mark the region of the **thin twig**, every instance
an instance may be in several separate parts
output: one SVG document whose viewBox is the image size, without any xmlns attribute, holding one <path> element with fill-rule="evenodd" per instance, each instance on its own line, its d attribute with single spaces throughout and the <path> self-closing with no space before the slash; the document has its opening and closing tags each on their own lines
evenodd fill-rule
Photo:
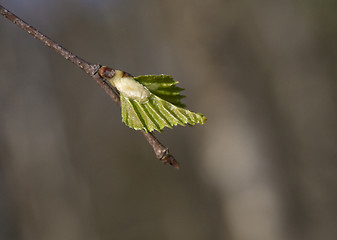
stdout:
<svg viewBox="0 0 337 240">
<path fill-rule="evenodd" d="M 63 47 L 45 35 L 40 32 L 36 29 L 28 24 L 1 5 L 0 6 L 0 14 L 2 15 L 31 35 L 39 40 L 46 45 L 54 50 L 61 55 L 66 59 L 70 61 L 83 70 L 87 74 L 94 79 L 97 83 L 110 97 L 114 102 L 120 105 L 120 100 L 118 95 L 114 91 L 104 80 L 98 73 L 98 72 L 102 65 L 96 64 L 92 64 L 80 58 Z M 169 154 L 168 148 L 161 144 L 155 136 L 151 133 L 146 132 L 142 130 L 142 132 L 148 142 L 152 147 L 155 153 L 156 157 L 164 163 L 169 164 L 173 166 L 178 169 L 179 165 L 172 155 Z"/>
</svg>

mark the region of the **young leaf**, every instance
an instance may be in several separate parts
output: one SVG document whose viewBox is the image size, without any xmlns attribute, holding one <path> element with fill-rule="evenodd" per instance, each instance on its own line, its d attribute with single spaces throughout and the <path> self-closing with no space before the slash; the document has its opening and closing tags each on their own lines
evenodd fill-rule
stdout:
<svg viewBox="0 0 337 240">
<path fill-rule="evenodd" d="M 206 119 L 202 114 L 193 112 L 176 106 L 171 103 L 160 98 L 153 94 L 152 93 L 147 102 L 141 103 L 135 99 L 131 99 L 121 95 L 121 102 L 122 114 L 123 122 L 128 126 L 134 129 L 139 130 L 143 129 L 149 132 L 156 130 L 159 132 L 165 127 L 171 128 L 176 125 L 180 125 L 184 126 L 187 124 L 194 125 L 198 123 L 203 125 Z"/>
<path fill-rule="evenodd" d="M 173 80 L 171 76 L 163 75 L 157 76 L 151 75 L 135 77 L 135 78 L 124 72 L 117 70 L 107 77 L 106 75 L 102 74 L 119 92 L 121 105 L 123 122 L 128 126 L 136 130 L 143 130 L 150 132 L 156 130 L 159 132 L 165 127 L 171 128 L 176 125 L 180 125 L 185 126 L 186 124 L 193 125 L 197 123 L 202 124 L 206 121 L 206 117 L 200 113 L 193 112 L 183 108 L 183 104 L 179 100 L 184 97 L 178 93 L 183 90 L 175 85 L 177 82 Z"/>
<path fill-rule="evenodd" d="M 159 97 L 179 107 L 185 107 L 185 105 L 180 102 L 181 99 L 185 97 L 185 96 L 179 94 L 179 92 L 185 89 L 181 88 L 180 88 L 175 85 L 179 82 L 173 80 L 172 76 L 166 75 L 143 75 L 145 76 L 140 76 L 133 78 L 147 88 L 150 92 Z"/>
</svg>

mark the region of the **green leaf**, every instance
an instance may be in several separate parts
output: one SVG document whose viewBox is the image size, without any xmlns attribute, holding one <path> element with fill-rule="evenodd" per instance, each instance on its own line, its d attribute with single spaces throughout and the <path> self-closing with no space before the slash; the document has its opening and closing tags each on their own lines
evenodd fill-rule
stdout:
<svg viewBox="0 0 337 240">
<path fill-rule="evenodd" d="M 206 121 L 206 117 L 200 113 L 193 112 L 180 107 L 178 107 L 171 103 L 162 99 L 152 93 L 147 102 L 141 103 L 134 99 L 128 98 L 122 95 L 120 97 L 121 101 L 122 115 L 123 122 L 128 126 L 134 129 L 139 130 L 143 129 L 148 132 L 151 132 L 155 130 L 159 132 L 165 127 L 171 128 L 176 125 L 180 125 L 184 126 L 187 124 L 194 125 L 197 123 L 202 124 Z"/>
<path fill-rule="evenodd" d="M 152 75 L 133 77 L 131 75 L 119 70 L 115 70 L 111 78 L 107 78 L 109 83 L 119 91 L 123 122 L 128 126 L 136 130 L 144 130 L 148 132 L 151 132 L 155 130 L 159 132 L 165 127 L 171 128 L 176 125 L 180 125 L 185 126 L 186 124 L 193 125 L 197 123 L 202 124 L 206 121 L 206 117 L 200 113 L 193 112 L 183 108 L 185 105 L 180 101 L 184 96 L 179 94 L 183 89 L 176 86 L 177 81 L 174 81 L 171 76 L 165 75 L 160 75 L 158 76 Z"/>
<path fill-rule="evenodd" d="M 185 107 L 185 106 L 180 100 L 186 96 L 180 95 L 180 91 L 184 90 L 185 89 L 175 86 L 178 82 L 173 80 L 172 76 L 166 75 L 143 75 L 145 76 L 140 76 L 133 78 L 147 88 L 151 93 L 179 107 Z"/>
</svg>

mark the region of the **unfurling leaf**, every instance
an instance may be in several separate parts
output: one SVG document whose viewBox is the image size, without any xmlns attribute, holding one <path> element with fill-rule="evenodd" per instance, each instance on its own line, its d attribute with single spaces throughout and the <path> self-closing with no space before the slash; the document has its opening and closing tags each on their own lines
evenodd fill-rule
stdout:
<svg viewBox="0 0 337 240">
<path fill-rule="evenodd" d="M 165 127 L 173 128 L 171 127 L 179 124 L 183 126 L 186 124 L 194 125 L 196 123 L 203 124 L 206 119 L 202 114 L 193 112 L 176 106 L 167 101 L 160 98 L 153 94 L 152 93 L 147 102 L 141 103 L 136 100 L 125 97 L 122 94 L 121 97 L 122 117 L 125 124 L 132 128 L 138 130 L 143 129 L 150 132 L 156 130 L 159 132 Z"/>
<path fill-rule="evenodd" d="M 181 99 L 185 97 L 185 96 L 179 94 L 180 91 L 185 90 L 182 88 L 180 88 L 175 85 L 179 82 L 175 81 L 174 81 L 172 77 L 168 75 L 143 75 L 145 76 L 140 76 L 133 78 L 147 88 L 150 92 L 162 99 L 167 101 L 179 107 L 185 107 L 185 105 L 180 102 Z"/>
<path fill-rule="evenodd" d="M 176 125 L 180 125 L 185 126 L 186 124 L 193 125 L 197 123 L 204 124 L 206 120 L 206 117 L 200 113 L 193 112 L 183 108 L 185 105 L 180 101 L 184 96 L 180 95 L 180 93 L 183 89 L 176 86 L 177 82 L 173 80 L 171 76 L 165 75 L 158 75 L 160 76 L 150 75 L 133 77 L 123 71 L 115 70 L 108 79 L 103 73 L 103 76 L 119 91 L 121 104 L 123 122 L 128 126 L 136 130 L 143 130 L 150 132 L 156 130 L 159 132 L 165 127 L 171 128 Z"/>
</svg>

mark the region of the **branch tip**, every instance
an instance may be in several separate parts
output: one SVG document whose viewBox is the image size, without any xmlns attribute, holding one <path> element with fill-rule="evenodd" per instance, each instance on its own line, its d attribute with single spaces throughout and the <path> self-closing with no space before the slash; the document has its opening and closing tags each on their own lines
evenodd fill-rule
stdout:
<svg viewBox="0 0 337 240">
<path fill-rule="evenodd" d="M 180 169 L 180 168 L 179 164 L 171 154 L 167 154 L 165 155 L 160 159 L 164 164 L 168 164 L 172 166 L 178 170 Z"/>
</svg>

